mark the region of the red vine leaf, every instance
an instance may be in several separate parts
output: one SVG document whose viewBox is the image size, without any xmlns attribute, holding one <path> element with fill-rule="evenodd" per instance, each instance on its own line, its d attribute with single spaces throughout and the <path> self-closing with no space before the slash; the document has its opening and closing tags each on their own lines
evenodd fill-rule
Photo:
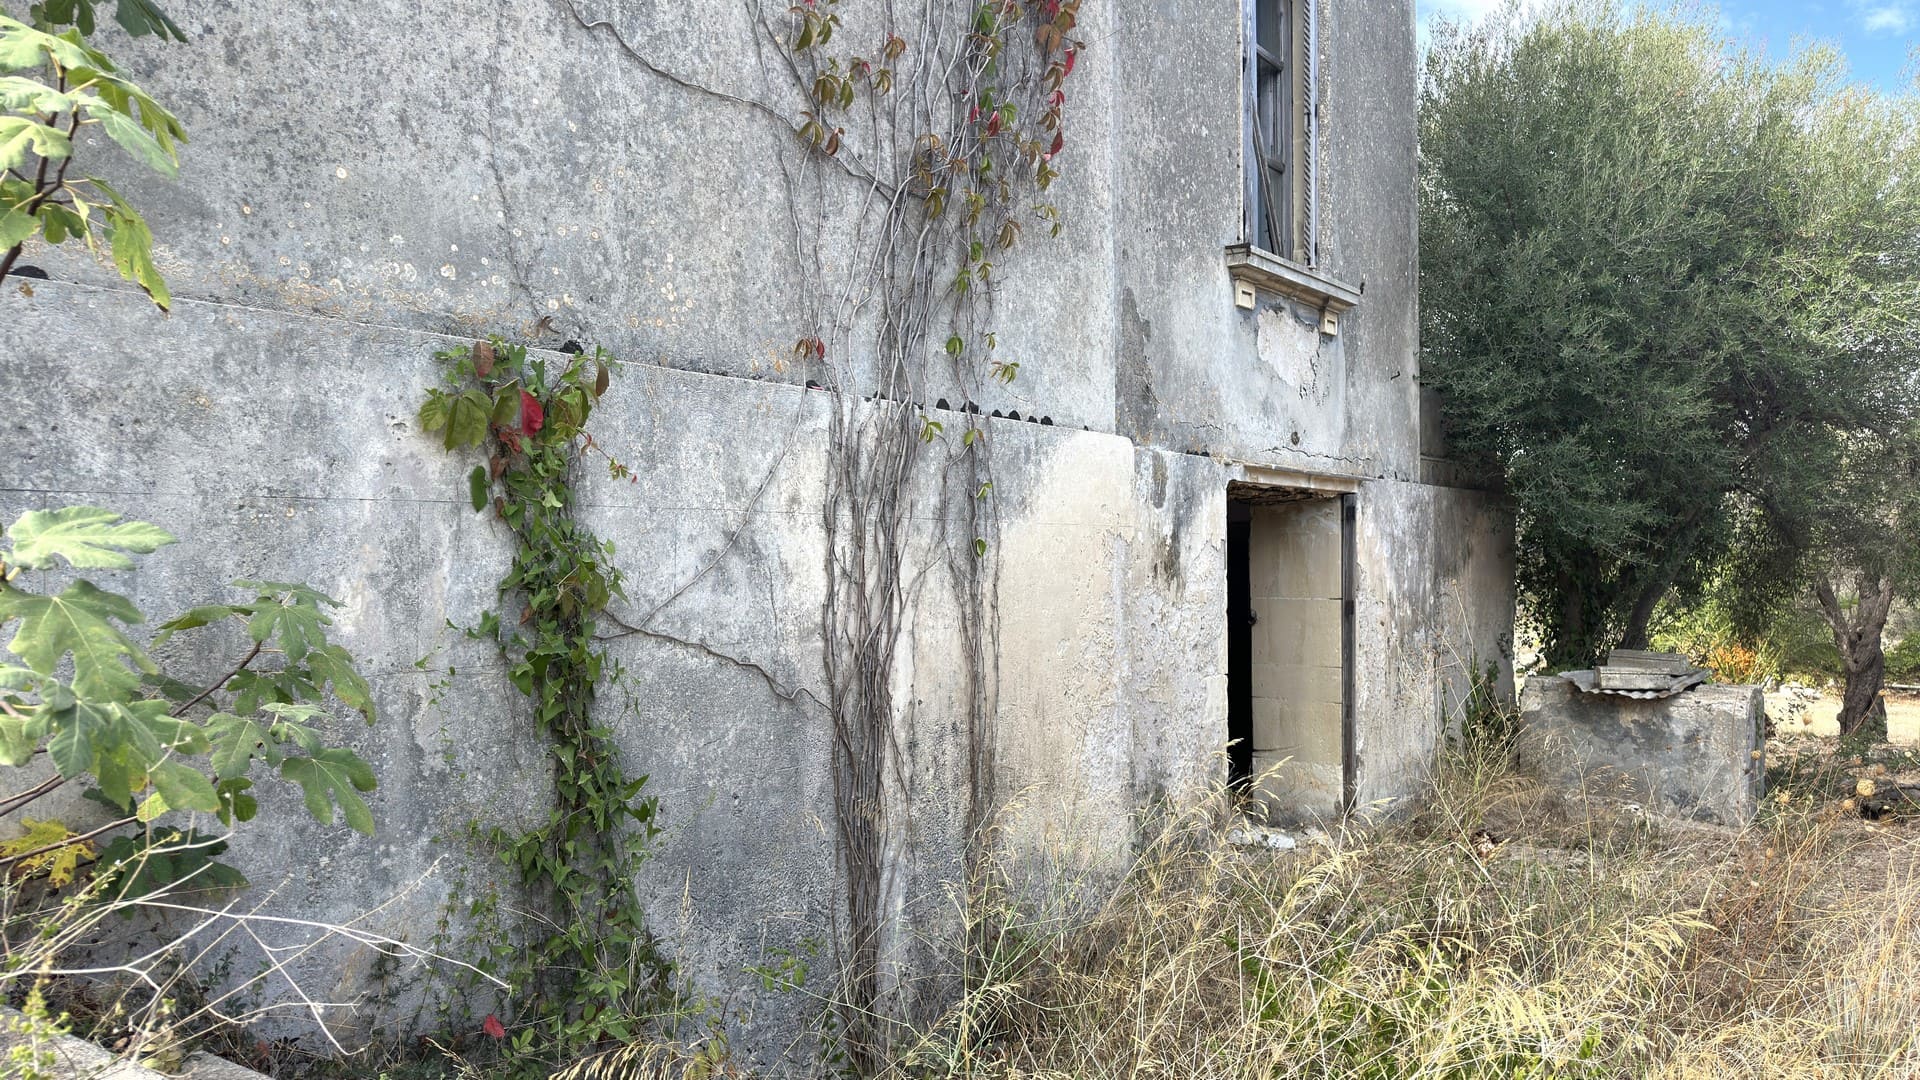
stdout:
<svg viewBox="0 0 1920 1080">
<path fill-rule="evenodd" d="M 494 348 L 490 341 L 482 340 L 476 342 L 472 349 L 472 356 L 476 375 L 482 379 L 489 377 L 496 361 L 496 357 Z"/>
<path fill-rule="evenodd" d="M 1077 50 L 1069 48 L 1064 52 L 1063 75 L 1071 74 L 1075 64 L 1077 54 Z"/>
<path fill-rule="evenodd" d="M 524 389 L 521 392 L 521 431 L 526 435 L 531 436 L 540 430 L 544 422 L 544 410 L 538 399 Z"/>
<path fill-rule="evenodd" d="M 507 1033 L 501 1021 L 494 1014 L 488 1014 L 483 1021 L 482 1028 L 486 1035 L 496 1040 L 501 1040 L 505 1038 Z"/>
</svg>

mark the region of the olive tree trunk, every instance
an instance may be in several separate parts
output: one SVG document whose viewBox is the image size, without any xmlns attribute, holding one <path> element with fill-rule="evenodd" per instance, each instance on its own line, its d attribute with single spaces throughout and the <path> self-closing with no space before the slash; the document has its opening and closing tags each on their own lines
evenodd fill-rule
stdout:
<svg viewBox="0 0 1920 1080">
<path fill-rule="evenodd" d="M 1880 697 L 1885 671 L 1883 633 L 1893 601 L 1893 581 L 1878 574 L 1860 574 L 1856 579 L 1859 600 L 1851 613 L 1844 609 L 1828 576 L 1821 576 L 1814 587 L 1823 615 L 1829 625 L 1844 668 L 1845 682 L 1839 725 L 1842 738 L 1856 735 L 1871 721 L 1884 733 L 1886 721 L 1885 705 Z"/>
</svg>

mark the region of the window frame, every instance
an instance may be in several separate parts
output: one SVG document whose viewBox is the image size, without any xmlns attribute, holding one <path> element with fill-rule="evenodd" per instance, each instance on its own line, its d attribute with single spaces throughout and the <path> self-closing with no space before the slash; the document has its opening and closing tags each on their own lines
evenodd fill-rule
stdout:
<svg viewBox="0 0 1920 1080">
<path fill-rule="evenodd" d="M 1318 265 L 1317 102 L 1318 75 L 1315 0 L 1242 0 L 1244 46 L 1242 120 L 1245 245 L 1309 269 Z"/>
</svg>

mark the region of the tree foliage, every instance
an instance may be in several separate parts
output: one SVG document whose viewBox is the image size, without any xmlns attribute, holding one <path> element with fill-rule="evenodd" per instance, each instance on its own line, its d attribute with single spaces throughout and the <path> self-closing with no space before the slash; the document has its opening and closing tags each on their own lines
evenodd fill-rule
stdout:
<svg viewBox="0 0 1920 1080">
<path fill-rule="evenodd" d="M 1837 58 L 1815 49 L 1778 68 L 1739 51 L 1702 22 L 1603 0 L 1571 0 L 1529 15 L 1513 8 L 1472 30 L 1441 26 L 1427 60 L 1421 103 L 1422 377 L 1441 391 L 1455 445 L 1483 449 L 1500 467 L 1521 519 L 1520 586 L 1552 665 L 1587 664 L 1612 644 L 1642 642 L 1653 607 L 1674 585 L 1696 580 L 1729 549 L 1747 508 L 1813 482 L 1843 448 L 1870 434 L 1899 431 L 1913 419 L 1920 326 L 1920 159 L 1913 103 L 1845 87 Z"/>
<path fill-rule="evenodd" d="M 1742 580 L 1738 592 L 1762 600 L 1777 598 L 1793 586 L 1810 593 L 1832 637 L 1844 679 L 1839 725 L 1848 737 L 1873 726 L 1872 734 L 1885 738 L 1885 708 L 1879 697 L 1888 667 L 1883 638 L 1894 602 L 1920 596 L 1920 426 L 1884 433 L 1868 432 L 1826 448 L 1827 454 L 1802 463 L 1812 474 L 1769 494 L 1758 506 L 1767 529 L 1735 554 L 1745 556 L 1753 549 L 1781 570 L 1773 580 Z"/>
<path fill-rule="evenodd" d="M 9 274 L 29 240 L 37 236 L 52 246 L 76 239 L 95 250 L 103 238 L 122 277 L 140 286 L 162 310 L 171 305 L 170 293 L 152 258 L 152 235 L 144 219 L 114 186 L 97 176 L 68 176 L 83 130 L 94 128 L 147 168 L 171 179 L 178 174 L 177 146 L 187 140 L 180 121 L 124 76 L 104 53 L 84 41 L 93 28 L 95 0 L 48 0 L 31 9 L 37 27 L 0 14 L 0 280 Z M 133 34 L 151 33 L 184 40 L 184 35 L 158 8 L 142 0 L 120 0 L 116 18 Z M 69 23 L 75 28 L 56 34 L 50 30 Z"/>
<path fill-rule="evenodd" d="M 376 787 L 371 767 L 350 750 L 327 744 L 328 704 L 335 700 L 373 721 L 375 702 L 347 651 L 327 638 L 335 601 L 298 583 L 236 582 L 250 599 L 199 607 L 161 625 L 153 646 L 186 631 L 227 623 L 245 643 L 243 656 L 213 683 L 189 683 L 167 675 L 133 633 L 145 616 L 130 599 L 81 578 L 55 591 L 28 589 L 23 574 L 62 568 L 130 570 L 132 558 L 175 542 L 164 530 L 99 508 L 69 507 L 25 513 L 6 530 L 7 547 L 0 547 L 0 630 L 12 629 L 0 653 L 0 766 L 19 771 L 44 752 L 56 775 L 0 801 L 0 817 L 13 815 L 72 780 L 89 783 L 88 797 L 113 812 L 114 822 L 79 835 L 57 822 L 38 821 L 27 832 L 45 842 L 0 850 L 0 866 L 70 882 L 81 859 L 93 860 L 92 838 L 126 827 L 133 833 L 107 839 L 98 866 L 107 875 L 156 872 L 148 841 L 186 842 L 193 868 L 208 884 L 236 884 L 240 878 L 208 860 L 225 842 L 155 822 L 171 812 L 208 814 L 228 826 L 255 818 L 254 767 L 261 763 L 300 790 L 311 816 L 328 825 L 338 816 L 358 832 L 373 833 L 373 816 L 362 795 Z"/>
</svg>

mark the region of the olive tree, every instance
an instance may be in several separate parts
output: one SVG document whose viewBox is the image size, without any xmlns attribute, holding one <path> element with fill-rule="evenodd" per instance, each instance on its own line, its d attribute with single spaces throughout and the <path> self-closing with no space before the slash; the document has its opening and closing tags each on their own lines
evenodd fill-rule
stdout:
<svg viewBox="0 0 1920 1080">
<path fill-rule="evenodd" d="M 1455 445 L 1481 449 L 1503 476 L 1520 518 L 1520 589 L 1550 665 L 1587 665 L 1613 645 L 1642 645 L 1659 600 L 1713 566 L 1737 533 L 1734 507 L 1774 499 L 1855 439 L 1898 430 L 1911 417 L 1920 344 L 1920 161 L 1912 103 L 1846 87 L 1835 55 L 1814 49 L 1779 67 L 1740 52 L 1703 21 L 1605 0 L 1570 0 L 1527 13 L 1514 6 L 1474 28 L 1439 26 L 1427 58 L 1421 103 L 1422 379 L 1439 390 Z"/>
</svg>

